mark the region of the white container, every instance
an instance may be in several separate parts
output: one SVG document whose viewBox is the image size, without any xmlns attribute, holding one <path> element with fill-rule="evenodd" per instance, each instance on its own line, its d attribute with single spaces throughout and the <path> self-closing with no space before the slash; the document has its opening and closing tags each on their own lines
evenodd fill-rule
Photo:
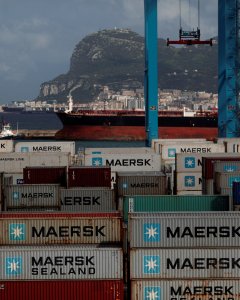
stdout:
<svg viewBox="0 0 240 300">
<path fill-rule="evenodd" d="M 11 185 L 24 184 L 23 177 L 23 173 L 4 173 L 4 185 Z"/>
<path fill-rule="evenodd" d="M 208 195 L 213 195 L 214 193 L 214 180 L 212 179 L 204 179 L 204 177 L 202 182 L 203 190 L 203 194 Z"/>
<path fill-rule="evenodd" d="M 183 280 L 179 279 L 177 280 L 139 280 L 131 282 L 131 300 L 219 300 L 239 300 L 240 290 L 240 280 L 233 279 L 229 280 L 222 279 L 216 280 L 213 279 L 209 280 Z"/>
<path fill-rule="evenodd" d="M 2 266 L 0 269 L 0 280 L 59 280 L 74 279 L 79 280 L 85 279 L 89 280 L 98 279 L 123 279 L 123 267 L 122 250 L 119 248 L 102 248 L 74 246 L 70 246 L 32 247 L 21 246 L 0 247 L 0 265 Z"/>
<path fill-rule="evenodd" d="M 15 152 L 19 152 L 26 153 L 24 152 L 44 153 L 57 153 L 62 152 L 71 153 L 71 155 L 75 155 L 75 142 L 73 141 L 46 141 L 42 142 L 40 141 L 37 141 L 33 142 L 17 142 L 15 145 Z"/>
<path fill-rule="evenodd" d="M 176 190 L 179 191 L 185 191 L 183 190 L 190 191 L 194 190 L 197 191 L 202 191 L 202 173 L 190 173 L 192 172 L 181 173 L 177 172 L 179 173 L 176 173 Z"/>
<path fill-rule="evenodd" d="M 92 155 L 96 154 L 99 155 L 108 154 L 114 154 L 112 155 L 119 154 L 139 154 L 143 154 L 154 153 L 153 149 L 148 147 L 126 147 L 118 148 L 120 147 L 117 147 L 113 148 L 85 148 L 84 153 L 85 151 L 85 155 Z"/>
<path fill-rule="evenodd" d="M 240 228 L 239 224 L 240 214 L 239 212 L 208 212 L 192 213 L 188 212 L 180 213 L 138 213 L 129 213 L 128 219 L 129 241 L 130 248 L 195 248 L 200 249 L 198 248 L 240 247 Z"/>
<path fill-rule="evenodd" d="M 196 190 L 191 191 L 187 191 L 183 190 L 185 191 L 178 190 L 176 193 L 178 194 L 176 195 L 191 195 L 195 196 L 198 195 L 202 195 L 203 194 L 202 191 L 197 191 L 199 190 L 194 191 Z"/>
<path fill-rule="evenodd" d="M 208 279 L 217 278 L 239 278 L 240 270 L 240 253 L 239 248 L 225 248 L 205 249 L 199 248 L 201 249 L 138 249 L 130 251 L 130 279 L 180 279 L 201 279 L 210 278 Z"/>
<path fill-rule="evenodd" d="M 224 143 L 226 150 L 226 152 L 231 153 L 240 153 L 240 138 L 223 138 L 219 140 Z"/>
<path fill-rule="evenodd" d="M 186 143 L 179 143 L 168 145 L 163 145 L 162 148 L 161 152 L 162 156 L 162 159 L 168 159 L 175 158 L 176 153 L 185 153 L 190 155 L 193 154 L 203 154 L 201 155 L 216 153 L 223 153 L 225 152 L 225 148 L 223 144 L 212 144 L 204 142 L 205 143 L 191 143 L 193 142 L 188 143 L 184 142 Z"/>
<path fill-rule="evenodd" d="M 32 153 L 28 152 L 30 153 L 1 153 L 0 156 L 0 169 L 2 172 L 11 173 L 19 173 L 23 172 L 23 168 L 33 166 L 68 166 L 70 162 L 70 153 L 48 153 L 46 156 L 46 153 Z"/>
<path fill-rule="evenodd" d="M 153 171 L 160 171 L 161 167 L 160 156 L 154 153 L 144 154 L 130 154 L 124 153 L 126 154 L 97 154 L 85 155 L 85 166 L 111 166 L 111 171 L 116 172 L 132 172 L 136 171 L 140 172 Z"/>
<path fill-rule="evenodd" d="M 14 150 L 14 145 L 13 140 L 0 140 L 0 153 L 6 153 L 13 152 Z"/>
</svg>

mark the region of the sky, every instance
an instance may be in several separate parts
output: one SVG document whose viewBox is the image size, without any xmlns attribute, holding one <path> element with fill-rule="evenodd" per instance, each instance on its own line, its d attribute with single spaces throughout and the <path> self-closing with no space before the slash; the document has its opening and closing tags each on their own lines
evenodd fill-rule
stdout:
<svg viewBox="0 0 240 300">
<path fill-rule="evenodd" d="M 14 101 L 35 99 L 38 95 L 41 83 L 51 80 L 61 74 L 67 73 L 69 69 L 70 58 L 75 47 L 85 36 L 103 29 L 128 28 L 144 36 L 144 0 L 0 0 L 0 104 L 5 104 Z M 177 40 L 180 20 L 179 0 L 158 0 L 158 36 L 164 38 L 170 37 Z M 203 40 L 217 35 L 217 0 L 200 0 L 200 26 Z M 181 0 L 182 26 L 196 28 L 197 24 L 197 0 L 187 0 Z M 189 1 L 192 3 L 189 10 Z"/>
</svg>

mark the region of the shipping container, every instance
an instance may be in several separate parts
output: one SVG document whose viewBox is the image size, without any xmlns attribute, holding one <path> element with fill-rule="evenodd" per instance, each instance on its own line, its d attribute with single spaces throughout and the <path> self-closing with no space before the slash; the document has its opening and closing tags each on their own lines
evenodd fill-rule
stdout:
<svg viewBox="0 0 240 300">
<path fill-rule="evenodd" d="M 15 145 L 15 152 L 26 152 L 43 153 L 47 153 L 45 154 L 52 153 L 57 153 L 62 152 L 71 153 L 72 156 L 75 155 L 75 142 L 73 141 L 38 141 L 30 142 L 26 141 L 28 142 L 17 142 Z"/>
<path fill-rule="evenodd" d="M 226 152 L 231 153 L 239 153 L 240 151 L 240 139 L 238 138 L 220 138 L 222 139 L 217 139 L 223 142 L 225 146 Z"/>
<path fill-rule="evenodd" d="M 212 179 L 208 179 L 202 178 L 202 188 L 203 194 L 208 195 L 213 195 L 214 193 L 214 180 Z"/>
<path fill-rule="evenodd" d="M 0 156 L 0 169 L 2 172 L 11 173 L 19 173 L 23 172 L 23 168 L 27 167 L 28 166 L 68 166 L 70 162 L 70 153 L 48 153 L 47 155 L 43 153 L 32 153 L 28 152 L 30 153 L 1 153 Z"/>
<path fill-rule="evenodd" d="M 123 280 L 73 280 L 39 281 L 0 281 L 0 299 L 3 300 L 124 300 L 124 285 Z"/>
<path fill-rule="evenodd" d="M 0 215 L 0 225 L 1 229 L 0 236 L 0 245 L 33 245 L 56 244 L 100 244 L 104 245 L 113 244 L 120 244 L 122 241 L 122 233 L 120 213 L 84 213 L 80 214 L 75 213 L 70 214 L 62 213 L 33 213 L 29 214 L 19 213 L 5 213 Z"/>
<path fill-rule="evenodd" d="M 189 213 L 185 212 L 183 213 L 129 213 L 128 220 L 128 231 L 130 248 L 189 248 L 232 247 L 240 247 L 240 228 L 239 226 L 240 212 L 221 212 Z"/>
<path fill-rule="evenodd" d="M 166 159 L 175 158 L 176 153 L 184 153 L 189 155 L 194 154 L 201 154 L 203 155 L 207 153 L 223 153 L 225 152 L 225 148 L 223 144 L 217 144 L 211 143 L 204 141 L 206 142 L 198 142 L 200 143 L 194 142 L 196 143 L 190 142 L 182 142 L 184 143 L 177 142 L 174 144 L 168 144 L 162 145 L 161 150 L 161 155 L 162 159 Z"/>
<path fill-rule="evenodd" d="M 213 168 L 214 172 L 240 172 L 240 161 L 218 161 L 214 162 Z"/>
<path fill-rule="evenodd" d="M 181 173 L 183 172 L 177 172 L 176 175 L 176 180 L 175 187 L 177 191 L 184 191 L 182 190 L 191 191 L 202 191 L 202 173 L 200 173 L 194 172 L 196 173 L 191 172 L 187 172 Z"/>
<path fill-rule="evenodd" d="M 182 196 L 185 195 L 191 195 L 195 196 L 198 195 L 202 195 L 203 194 L 202 191 L 184 191 L 178 190 L 176 195 Z"/>
<path fill-rule="evenodd" d="M 85 148 L 84 150 L 84 154 L 87 155 L 111 154 L 115 155 L 118 154 L 125 154 L 123 153 L 130 154 L 143 154 L 154 153 L 154 150 L 148 147 L 115 147 L 113 148 Z"/>
<path fill-rule="evenodd" d="M 204 280 L 183 280 L 180 279 L 176 280 L 139 280 L 131 282 L 131 300 L 199 300 L 240 300 L 240 280 L 233 279 L 229 280 L 223 279 L 216 280 L 212 279 Z"/>
<path fill-rule="evenodd" d="M 126 153 L 122 154 L 97 154 L 85 155 L 85 166 L 107 166 L 111 167 L 111 172 L 139 172 L 156 171 L 160 171 L 161 169 L 160 155 L 153 153 L 146 153 L 139 154 L 136 152 L 135 154 L 131 153 L 130 154 Z"/>
<path fill-rule="evenodd" d="M 4 197 L 4 206 L 7 211 L 10 208 L 43 207 L 43 208 L 52 207 L 60 207 L 60 189 L 59 185 L 51 185 L 53 184 L 47 185 L 48 184 L 40 185 L 27 185 L 24 184 L 20 185 L 13 185 L 5 186 L 3 191 Z"/>
<path fill-rule="evenodd" d="M 239 154 L 235 153 L 226 153 L 220 157 L 218 156 L 212 157 L 208 157 L 206 156 L 202 158 L 202 170 L 203 178 L 208 179 L 213 179 L 214 177 L 214 164 L 219 161 L 224 161 L 228 162 L 235 161 L 240 161 L 240 157 Z"/>
<path fill-rule="evenodd" d="M 69 167 L 68 170 L 68 188 L 77 187 L 106 187 L 111 188 L 111 168 L 109 167 Z"/>
<path fill-rule="evenodd" d="M 240 182 L 233 182 L 232 190 L 233 202 L 234 205 L 240 205 Z"/>
<path fill-rule="evenodd" d="M 210 278 L 208 279 L 219 278 L 225 279 L 230 278 L 239 278 L 240 270 L 240 253 L 239 248 L 234 248 L 196 249 L 179 249 L 132 249 L 130 252 L 130 279 L 171 279 L 201 279 Z"/>
<path fill-rule="evenodd" d="M 124 206 L 123 210 L 124 216 L 124 221 L 127 222 L 128 218 L 128 212 L 182 212 L 189 211 L 193 212 L 204 211 L 229 211 L 229 196 L 213 195 L 210 196 L 206 195 L 199 196 L 187 195 L 183 196 L 173 195 L 161 195 L 159 196 L 124 196 L 123 198 Z"/>
<path fill-rule="evenodd" d="M 217 172 L 214 174 L 215 192 L 216 193 L 221 193 L 221 189 L 232 189 L 233 182 L 240 182 L 240 172 Z"/>
<path fill-rule="evenodd" d="M 107 188 L 76 188 L 74 189 L 60 189 L 61 209 L 62 211 L 81 212 L 109 212 L 116 211 L 117 207 L 115 191 L 111 189 Z"/>
<path fill-rule="evenodd" d="M 77 280 L 82 279 L 123 279 L 123 265 L 122 248 L 111 248 L 105 247 L 101 248 L 86 246 L 73 245 L 69 246 L 34 246 L 28 247 L 24 246 L 18 247 L 20 246 L 2 246 L 0 249 L 0 264 L 3 268 L 0 268 L 0 280 L 67 280 L 73 279 Z"/>
<path fill-rule="evenodd" d="M 11 185 L 24 184 L 23 178 L 23 174 L 22 172 L 20 173 L 4 173 L 4 180 L 3 185 Z"/>
<path fill-rule="evenodd" d="M 1 145 L 0 148 L 0 153 L 9 153 L 14 151 L 14 144 L 13 140 L 1 140 L 0 145 Z"/>
<path fill-rule="evenodd" d="M 64 187 L 68 186 L 67 185 L 67 167 L 27 167 L 23 169 L 23 179 L 25 184 L 58 184 Z"/>
<path fill-rule="evenodd" d="M 167 194 L 167 180 L 166 175 L 160 172 L 117 172 L 117 190 L 118 196 L 131 195 L 162 195 Z"/>
</svg>

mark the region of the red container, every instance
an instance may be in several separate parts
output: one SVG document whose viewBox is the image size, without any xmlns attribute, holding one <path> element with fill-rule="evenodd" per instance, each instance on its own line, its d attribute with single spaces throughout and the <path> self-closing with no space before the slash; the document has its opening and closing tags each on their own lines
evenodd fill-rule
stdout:
<svg viewBox="0 0 240 300">
<path fill-rule="evenodd" d="M 0 281 L 0 299 L 3 300 L 79 300 L 124 300 L 124 288 L 123 281 L 105 280 L 101 280 L 99 281 Z"/>
<path fill-rule="evenodd" d="M 66 187 L 67 177 L 67 168 L 65 167 L 27 167 L 23 169 L 23 176 L 24 184 L 59 184 L 62 186 Z"/>
<path fill-rule="evenodd" d="M 75 187 L 106 187 L 111 188 L 111 168 L 109 167 L 69 167 L 68 170 L 68 188 Z"/>
<path fill-rule="evenodd" d="M 206 179 L 213 179 L 214 175 L 214 163 L 217 161 L 240 161 L 240 157 L 236 157 L 236 156 L 234 157 L 213 157 L 209 158 L 205 157 L 202 158 L 202 170 L 203 178 Z"/>
</svg>

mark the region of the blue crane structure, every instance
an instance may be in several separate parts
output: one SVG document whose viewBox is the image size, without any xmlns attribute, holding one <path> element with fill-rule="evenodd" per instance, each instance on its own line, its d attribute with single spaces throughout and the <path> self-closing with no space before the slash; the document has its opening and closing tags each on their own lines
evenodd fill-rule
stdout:
<svg viewBox="0 0 240 300">
<path fill-rule="evenodd" d="M 240 98 L 239 94 L 240 86 L 240 0 L 218 0 L 218 137 L 240 137 L 240 107 L 239 102 Z M 147 147 L 151 145 L 152 139 L 158 139 L 158 78 L 157 27 L 157 0 L 144 0 L 145 20 L 145 80 L 144 87 L 146 114 L 146 141 Z"/>
</svg>

